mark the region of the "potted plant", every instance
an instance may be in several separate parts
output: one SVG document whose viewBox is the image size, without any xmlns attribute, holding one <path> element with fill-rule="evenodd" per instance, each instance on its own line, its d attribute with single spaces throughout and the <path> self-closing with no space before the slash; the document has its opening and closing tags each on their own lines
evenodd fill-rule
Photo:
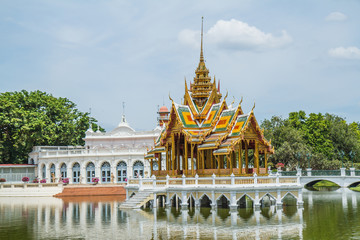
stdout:
<svg viewBox="0 0 360 240">
<path fill-rule="evenodd" d="M 31 182 L 35 183 L 39 183 L 39 179 L 37 178 L 36 178 Z"/>
<path fill-rule="evenodd" d="M 29 177 L 24 177 L 23 176 L 22 181 L 25 183 L 29 182 Z"/>
<path fill-rule="evenodd" d="M 284 164 L 282 163 L 278 163 L 275 165 L 278 170 L 281 170 L 284 166 Z"/>
<path fill-rule="evenodd" d="M 46 183 L 46 179 L 42 179 L 41 178 L 40 183 Z"/>
<path fill-rule="evenodd" d="M 95 177 L 91 179 L 93 180 L 92 181 L 95 186 L 99 181 L 99 178 Z"/>
<path fill-rule="evenodd" d="M 6 179 L 4 178 L 0 178 L 0 183 L 6 182 Z"/>
<path fill-rule="evenodd" d="M 69 178 L 64 178 L 62 181 L 64 185 L 70 184 L 69 183 Z"/>
</svg>

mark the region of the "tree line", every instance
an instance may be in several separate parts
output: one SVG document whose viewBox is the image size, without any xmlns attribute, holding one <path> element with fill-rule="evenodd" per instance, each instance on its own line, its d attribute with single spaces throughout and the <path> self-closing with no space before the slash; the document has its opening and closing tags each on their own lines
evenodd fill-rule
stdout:
<svg viewBox="0 0 360 240">
<path fill-rule="evenodd" d="M 314 169 L 338 169 L 342 167 L 348 168 L 353 167 L 360 168 L 360 122 L 347 123 L 344 118 L 328 113 L 311 113 L 307 115 L 303 110 L 298 112 L 291 112 L 288 117 L 284 119 L 278 116 L 273 116 L 270 120 L 266 119 L 260 124 L 264 131 L 265 139 L 272 139 L 272 144 L 275 148 L 275 153 L 269 157 L 269 162 L 274 165 L 279 162 L 284 163 L 287 168 L 291 170 L 295 169 L 299 165 L 303 170 L 309 166 Z"/>
<path fill-rule="evenodd" d="M 94 130 L 99 126 L 96 124 L 97 120 L 89 116 L 89 112 L 82 112 L 77 109 L 75 104 L 68 99 L 60 97 L 58 98 L 44 92 L 38 91 L 29 92 L 25 90 L 17 92 L 6 92 L 0 94 L 0 163 L 27 163 L 28 154 L 32 151 L 33 146 L 38 146 L 42 145 L 51 146 L 84 145 L 83 139 L 86 131 L 89 127 L 90 121 Z"/>
<path fill-rule="evenodd" d="M 98 129 L 97 120 L 89 116 L 89 112 L 81 112 L 76 108 L 76 104 L 65 98 L 57 98 L 47 93 L 39 91 L 30 92 L 23 90 L 19 92 L 6 92 L 0 94 L 0 163 L 26 163 L 29 154 L 34 146 L 53 146 L 84 145 L 83 139 L 90 122 L 93 129 Z M 307 114 L 303 111 L 289 113 L 288 119 L 277 116 L 273 116 L 270 120 L 266 119 L 261 123 L 266 139 L 271 139 L 276 152 L 269 157 L 270 165 L 274 166 L 278 163 L 283 163 L 285 167 L 293 170 L 298 166 L 304 169 L 310 165 L 313 169 L 338 169 L 343 166 L 348 168 L 354 166 L 360 169 L 360 122 L 347 123 L 345 119 L 332 114 L 313 113 Z M 100 127 L 101 131 L 105 130 Z"/>
</svg>

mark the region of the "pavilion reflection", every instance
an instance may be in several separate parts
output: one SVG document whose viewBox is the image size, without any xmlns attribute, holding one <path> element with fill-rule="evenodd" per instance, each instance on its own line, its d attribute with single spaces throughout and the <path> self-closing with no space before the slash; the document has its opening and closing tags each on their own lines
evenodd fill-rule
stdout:
<svg viewBox="0 0 360 240">
<path fill-rule="evenodd" d="M 183 238 L 234 239 L 245 237 L 259 239 L 265 236 L 272 238 L 283 238 L 287 236 L 302 235 L 303 225 L 303 209 L 295 206 L 289 206 L 285 208 L 267 207 L 256 210 L 252 208 L 243 208 L 233 211 L 228 209 L 192 208 L 185 210 L 173 208 L 161 208 L 146 210 L 120 210 L 118 207 L 119 201 L 98 201 L 94 202 L 88 201 L 65 201 L 54 198 L 31 199 L 11 201 L 0 199 L 0 213 L 4 213 L 3 208 L 9 208 L 18 213 L 20 218 L 29 218 L 34 219 L 33 230 L 37 239 L 86 238 L 142 239 L 170 239 L 179 237 Z M 358 204 L 356 198 L 351 198 L 350 204 Z"/>
</svg>

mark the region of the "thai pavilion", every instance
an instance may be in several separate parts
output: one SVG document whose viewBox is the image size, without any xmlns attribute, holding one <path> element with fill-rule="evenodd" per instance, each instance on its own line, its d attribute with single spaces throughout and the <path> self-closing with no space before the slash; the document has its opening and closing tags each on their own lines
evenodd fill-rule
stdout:
<svg viewBox="0 0 360 240">
<path fill-rule="evenodd" d="M 217 87 L 215 77 L 212 81 L 205 63 L 203 53 L 203 26 L 201 33 L 201 41 L 200 60 L 195 72 L 195 77 L 189 88 L 185 80 L 185 87 L 184 102 L 180 104 L 176 103 L 169 97 L 172 102 L 170 111 L 169 120 L 163 128 L 154 148 L 147 152 L 146 159 L 150 160 L 151 169 L 157 165 L 152 174 L 156 176 L 177 176 L 181 175 L 192 176 L 196 174 L 200 176 L 208 176 L 214 174 L 222 176 L 227 176 L 233 174 L 237 176 L 252 174 L 267 174 L 267 161 L 269 154 L 275 153 L 271 145 L 271 141 L 267 141 L 254 115 L 254 106 L 249 113 L 244 113 L 241 106 L 241 102 L 236 106 L 226 104 L 226 96 L 222 98 L 219 82 Z"/>
</svg>

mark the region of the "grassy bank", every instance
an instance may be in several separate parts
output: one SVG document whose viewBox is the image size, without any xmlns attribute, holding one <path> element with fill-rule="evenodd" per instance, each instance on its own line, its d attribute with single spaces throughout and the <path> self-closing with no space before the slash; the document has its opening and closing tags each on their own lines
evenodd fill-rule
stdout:
<svg viewBox="0 0 360 240">
<path fill-rule="evenodd" d="M 360 192 L 360 185 L 359 185 L 355 187 L 351 187 L 350 189 L 354 191 Z"/>
<path fill-rule="evenodd" d="M 319 182 L 318 181 L 315 185 L 314 183 L 314 187 L 339 187 L 337 184 L 330 181 L 323 180 Z"/>
</svg>

